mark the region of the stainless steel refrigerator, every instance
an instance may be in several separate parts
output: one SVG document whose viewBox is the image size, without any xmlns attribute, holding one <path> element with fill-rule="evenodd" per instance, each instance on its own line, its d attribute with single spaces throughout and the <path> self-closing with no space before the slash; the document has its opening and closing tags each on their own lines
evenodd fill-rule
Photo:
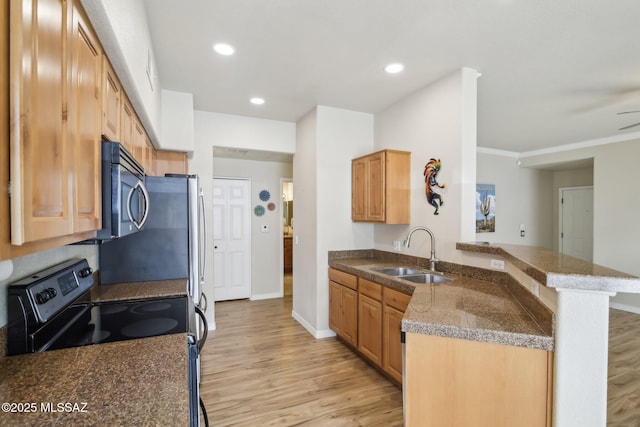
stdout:
<svg viewBox="0 0 640 427">
<path fill-rule="evenodd" d="M 140 232 L 114 240 L 104 242 L 99 249 L 100 279 L 101 284 L 177 279 L 188 278 L 188 292 L 196 306 L 206 309 L 206 297 L 202 290 L 205 278 L 206 242 L 206 220 L 202 192 L 197 175 L 168 175 L 164 177 L 146 177 L 145 183 L 149 196 L 149 214 L 146 224 Z"/>
</svg>

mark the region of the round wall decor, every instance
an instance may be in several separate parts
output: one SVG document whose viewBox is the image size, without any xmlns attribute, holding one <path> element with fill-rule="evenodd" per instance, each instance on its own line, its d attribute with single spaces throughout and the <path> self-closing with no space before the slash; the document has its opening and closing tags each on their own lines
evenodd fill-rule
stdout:
<svg viewBox="0 0 640 427">
<path fill-rule="evenodd" d="M 257 205 L 254 209 L 254 214 L 259 217 L 263 216 L 265 212 L 265 208 L 261 205 Z"/>
</svg>

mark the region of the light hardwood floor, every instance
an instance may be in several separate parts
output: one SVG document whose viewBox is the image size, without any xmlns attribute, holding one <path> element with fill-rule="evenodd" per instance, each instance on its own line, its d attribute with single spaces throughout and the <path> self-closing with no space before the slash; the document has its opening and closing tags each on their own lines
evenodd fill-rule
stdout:
<svg viewBox="0 0 640 427">
<path fill-rule="evenodd" d="M 291 317 L 291 296 L 286 298 L 251 302 L 246 300 L 215 303 L 217 330 L 211 333 L 202 354 L 201 394 L 207 408 L 211 426 L 305 425 L 316 426 L 402 426 L 402 392 L 358 357 L 340 341 L 333 339 L 316 340 Z M 640 315 L 611 310 L 610 333 L 608 407 L 608 426 L 625 427 L 640 427 Z"/>
</svg>

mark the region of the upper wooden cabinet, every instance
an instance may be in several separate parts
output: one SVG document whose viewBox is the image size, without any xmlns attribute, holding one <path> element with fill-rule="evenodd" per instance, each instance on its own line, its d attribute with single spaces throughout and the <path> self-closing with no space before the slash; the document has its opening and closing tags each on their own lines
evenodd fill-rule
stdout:
<svg viewBox="0 0 640 427">
<path fill-rule="evenodd" d="M 69 78 L 68 91 L 68 116 L 67 137 L 73 154 L 72 173 L 74 180 L 74 205 L 73 232 L 80 232 L 96 230 L 101 228 L 101 97 L 102 49 L 78 0 L 74 0 L 71 18 L 72 25 L 69 41 L 70 62 L 67 74 Z"/>
<path fill-rule="evenodd" d="M 102 125 L 102 133 L 107 140 L 120 142 L 121 134 L 121 124 L 122 94 L 122 88 L 117 76 L 105 55 L 103 63 L 103 76 L 102 80 L 103 88 Z"/>
<path fill-rule="evenodd" d="M 352 161 L 352 220 L 355 221 L 394 224 L 410 224 L 410 152 L 391 150 L 384 150 L 369 155 L 357 158 Z"/>
<path fill-rule="evenodd" d="M 10 2 L 10 74 L 11 88 L 10 97 L 11 111 L 10 140 L 11 199 L 11 244 L 18 245 L 98 229 L 100 225 L 99 177 L 100 163 L 99 153 L 100 147 L 100 77 L 102 50 L 78 1 L 34 0 L 22 2 Z"/>
<path fill-rule="evenodd" d="M 133 133 L 133 128 L 136 114 L 127 96 L 123 92 L 122 101 L 122 107 L 120 117 L 120 136 L 119 141 L 128 152 L 133 155 L 134 150 Z"/>
<path fill-rule="evenodd" d="M 163 176 L 168 173 L 183 174 L 188 174 L 187 158 L 185 153 L 172 151 L 160 151 L 155 152 L 156 156 L 155 169 L 156 176 Z"/>
</svg>

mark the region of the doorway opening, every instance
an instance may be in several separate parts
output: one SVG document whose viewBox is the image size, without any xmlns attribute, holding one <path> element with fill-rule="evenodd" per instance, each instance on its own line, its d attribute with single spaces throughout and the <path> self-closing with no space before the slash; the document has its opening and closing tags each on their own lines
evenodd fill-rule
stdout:
<svg viewBox="0 0 640 427">
<path fill-rule="evenodd" d="M 282 252 L 282 264 L 283 282 L 282 280 L 283 295 L 285 298 L 293 296 L 293 244 L 294 234 L 293 229 L 294 225 L 293 214 L 293 184 L 292 179 L 281 179 L 282 195 L 282 210 L 283 214 L 282 221 L 282 233 L 283 237 Z"/>
</svg>

